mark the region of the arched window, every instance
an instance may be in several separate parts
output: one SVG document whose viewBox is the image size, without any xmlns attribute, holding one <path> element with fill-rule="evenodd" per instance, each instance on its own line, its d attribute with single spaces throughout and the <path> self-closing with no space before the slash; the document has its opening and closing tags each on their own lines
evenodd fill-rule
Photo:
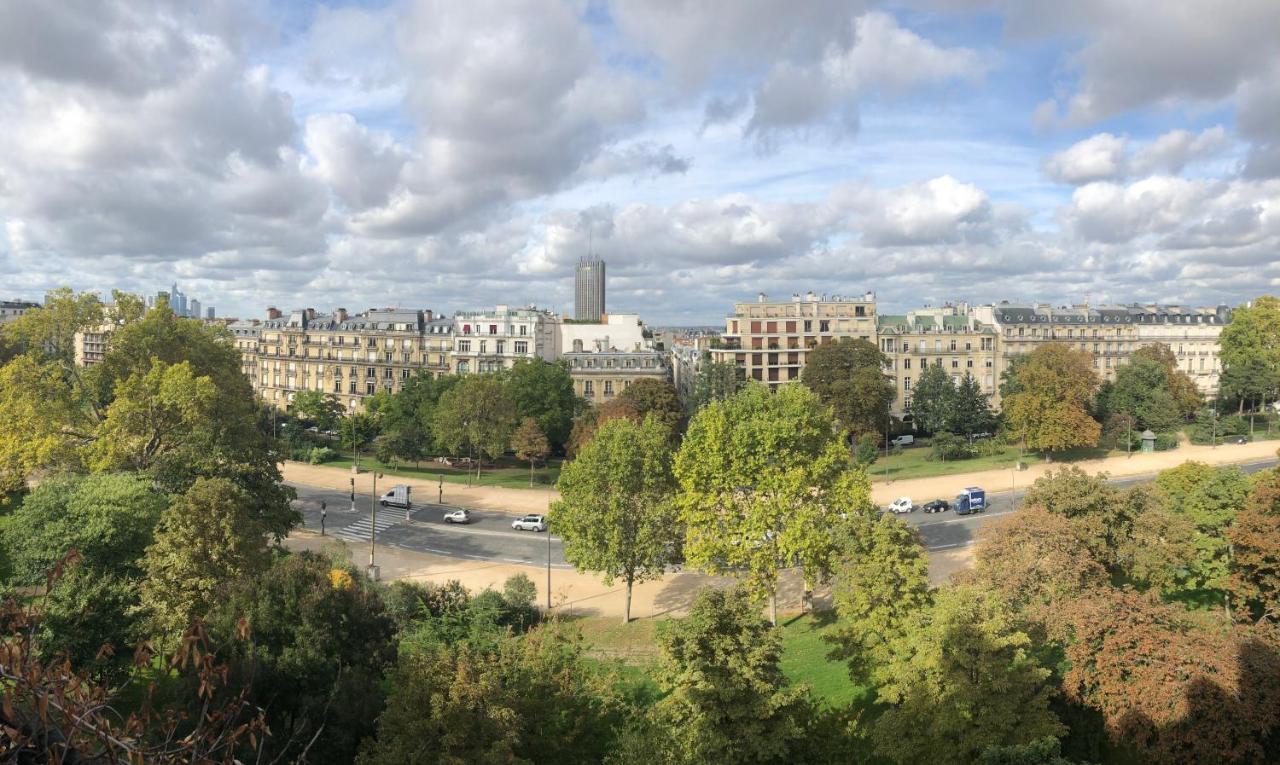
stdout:
<svg viewBox="0 0 1280 765">
<path fill-rule="evenodd" d="M 580 339 L 575 339 L 573 342 L 573 351 L 578 353 L 583 352 L 583 341 Z"/>
</svg>

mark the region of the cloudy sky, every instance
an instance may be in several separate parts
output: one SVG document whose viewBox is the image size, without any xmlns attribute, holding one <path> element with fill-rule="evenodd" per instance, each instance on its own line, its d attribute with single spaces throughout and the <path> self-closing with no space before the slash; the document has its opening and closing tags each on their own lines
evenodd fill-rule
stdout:
<svg viewBox="0 0 1280 765">
<path fill-rule="evenodd" d="M 572 309 L 572 265 L 591 245 L 609 264 L 609 308 L 641 312 L 651 323 L 720 323 L 731 302 L 767 292 L 877 293 L 884 309 L 969 300 L 1238 302 L 1280 286 L 1280 3 L 1271 0 L 926 0 L 890 5 L 850 0 L 419 0 L 322 5 L 221 0 L 5 0 L 0 18 L 0 297 L 38 297 L 49 287 L 153 292 L 174 282 L 225 314 L 260 315 L 265 305 L 361 308 L 394 305 L 452 310 L 504 302 Z"/>
</svg>

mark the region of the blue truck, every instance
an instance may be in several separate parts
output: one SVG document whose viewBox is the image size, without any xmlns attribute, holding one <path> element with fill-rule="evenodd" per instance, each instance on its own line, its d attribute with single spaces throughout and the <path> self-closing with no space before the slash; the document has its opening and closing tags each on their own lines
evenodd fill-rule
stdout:
<svg viewBox="0 0 1280 765">
<path fill-rule="evenodd" d="M 973 513 L 982 512 L 986 510 L 985 491 L 980 487 L 967 487 L 958 494 L 954 503 L 954 510 L 957 515 L 967 515 Z"/>
</svg>

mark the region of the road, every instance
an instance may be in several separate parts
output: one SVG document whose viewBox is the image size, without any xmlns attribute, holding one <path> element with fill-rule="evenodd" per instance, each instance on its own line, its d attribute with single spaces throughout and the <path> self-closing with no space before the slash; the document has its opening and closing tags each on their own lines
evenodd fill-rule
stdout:
<svg viewBox="0 0 1280 765">
<path fill-rule="evenodd" d="M 442 520 L 445 513 L 457 508 L 447 505 L 417 504 L 407 516 L 403 509 L 378 507 L 377 517 L 377 544 L 457 558 L 516 564 L 546 565 L 549 556 L 552 568 L 567 568 L 558 539 L 545 533 L 514 531 L 509 524 L 518 514 L 487 510 L 471 510 L 472 522 L 466 525 L 447 524 Z M 305 529 L 320 531 L 320 506 L 323 501 L 327 507 L 326 532 L 368 549 L 370 534 L 370 496 L 357 496 L 354 512 L 348 492 L 295 484 L 299 496 L 295 506 L 303 515 Z M 959 517 L 950 512 L 928 515 L 918 510 L 902 517 L 919 528 L 927 549 L 933 551 L 962 547 L 974 542 L 982 526 L 991 520 L 1016 510 L 1025 491 L 989 491 L 987 512 Z M 1276 466 L 1278 462 L 1275 458 L 1240 464 L 1240 468 L 1250 473 Z M 1122 487 L 1152 480 L 1155 475 L 1140 475 L 1112 479 L 1111 484 Z M 911 497 L 916 505 L 921 505 L 933 497 Z"/>
</svg>

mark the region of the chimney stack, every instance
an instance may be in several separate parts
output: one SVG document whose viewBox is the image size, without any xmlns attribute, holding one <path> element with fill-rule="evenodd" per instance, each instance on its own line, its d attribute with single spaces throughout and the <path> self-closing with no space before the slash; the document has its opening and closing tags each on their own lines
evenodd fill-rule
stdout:
<svg viewBox="0 0 1280 765">
<path fill-rule="evenodd" d="M 282 313 L 277 307 L 272 306 L 267 308 L 267 319 L 270 320 L 278 319 L 282 317 Z"/>
<path fill-rule="evenodd" d="M 305 308 L 305 312 L 308 322 L 314 320 L 316 313 L 314 308 Z"/>
<path fill-rule="evenodd" d="M 335 318 L 340 322 L 345 322 L 348 318 L 348 314 L 347 309 L 340 307 L 335 310 Z"/>
</svg>

